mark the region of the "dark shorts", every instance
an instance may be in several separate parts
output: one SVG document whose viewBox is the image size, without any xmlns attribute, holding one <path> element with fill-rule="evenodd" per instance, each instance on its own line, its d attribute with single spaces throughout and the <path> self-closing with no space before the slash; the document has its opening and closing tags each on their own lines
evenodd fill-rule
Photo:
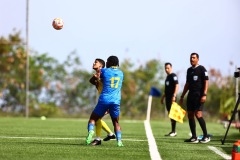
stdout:
<svg viewBox="0 0 240 160">
<path fill-rule="evenodd" d="M 120 105 L 116 104 L 100 104 L 98 103 L 93 111 L 95 113 L 99 116 L 102 117 L 106 114 L 104 113 L 109 110 L 109 113 L 112 118 L 116 118 L 119 117 L 120 113 Z"/>
<path fill-rule="evenodd" d="M 203 107 L 204 103 L 200 102 L 201 98 L 201 96 L 200 92 L 196 92 L 192 93 L 189 93 L 187 97 L 187 111 L 202 111 L 203 109 Z"/>
</svg>

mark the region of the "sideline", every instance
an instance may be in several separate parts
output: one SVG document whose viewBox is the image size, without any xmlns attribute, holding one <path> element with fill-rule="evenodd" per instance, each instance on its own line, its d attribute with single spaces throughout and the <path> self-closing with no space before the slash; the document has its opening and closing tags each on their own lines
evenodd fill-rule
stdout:
<svg viewBox="0 0 240 160">
<path fill-rule="evenodd" d="M 232 157 L 222 152 L 215 147 L 211 146 L 208 146 L 208 148 L 217 154 L 222 157 L 226 160 L 231 160 L 232 158 Z"/>
<path fill-rule="evenodd" d="M 159 151 L 158 153 L 158 149 L 156 143 L 156 142 L 152 133 L 152 128 L 151 130 L 150 122 L 149 120 L 145 120 L 144 123 L 147 137 L 149 146 L 149 150 L 150 154 L 152 160 L 162 160 Z"/>
</svg>

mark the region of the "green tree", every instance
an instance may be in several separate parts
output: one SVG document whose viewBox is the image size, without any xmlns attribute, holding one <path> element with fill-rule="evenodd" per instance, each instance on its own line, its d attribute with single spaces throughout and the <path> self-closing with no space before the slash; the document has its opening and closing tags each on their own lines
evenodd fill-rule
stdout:
<svg viewBox="0 0 240 160">
<path fill-rule="evenodd" d="M 160 88 L 160 81 L 163 80 L 163 64 L 158 60 L 152 60 L 148 61 L 145 65 L 139 66 L 139 68 L 135 69 L 133 69 L 133 65 L 129 60 L 125 60 L 121 65 L 121 69 L 123 70 L 124 74 L 124 79 L 122 93 L 122 101 L 121 105 L 122 107 L 121 109 L 123 116 L 127 116 L 133 118 L 140 117 L 140 118 L 146 115 L 148 97 L 150 90 L 151 86 L 156 86 L 154 87 Z M 159 106 L 159 102 L 160 100 L 156 101 L 153 101 L 153 106 Z"/>
<path fill-rule="evenodd" d="M 207 106 L 207 110 L 211 116 L 217 116 L 215 117 L 224 116 L 231 115 L 232 110 L 233 111 L 235 103 L 235 88 L 234 77 L 228 76 L 223 76 L 220 71 L 213 68 L 212 67 L 209 71 L 209 87 L 206 105 Z"/>
<path fill-rule="evenodd" d="M 2 37 L 0 37 L 0 72 L 1 70 L 0 79 L 0 85 L 1 97 L 5 100 L 5 104 L 4 106 L 8 108 L 7 110 L 14 111 L 17 109 L 23 109 L 24 102 L 26 94 L 25 95 L 26 74 L 25 70 L 26 66 L 26 54 L 24 50 L 23 41 L 20 37 L 20 32 L 16 32 L 14 33 L 9 35 L 8 38 Z"/>
</svg>

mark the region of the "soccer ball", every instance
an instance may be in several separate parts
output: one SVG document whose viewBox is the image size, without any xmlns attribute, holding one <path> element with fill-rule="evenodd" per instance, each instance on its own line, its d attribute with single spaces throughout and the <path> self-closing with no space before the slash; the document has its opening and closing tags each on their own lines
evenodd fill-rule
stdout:
<svg viewBox="0 0 240 160">
<path fill-rule="evenodd" d="M 63 27 L 64 23 L 62 19 L 60 18 L 55 18 L 52 23 L 53 28 L 57 30 L 61 30 Z"/>
</svg>

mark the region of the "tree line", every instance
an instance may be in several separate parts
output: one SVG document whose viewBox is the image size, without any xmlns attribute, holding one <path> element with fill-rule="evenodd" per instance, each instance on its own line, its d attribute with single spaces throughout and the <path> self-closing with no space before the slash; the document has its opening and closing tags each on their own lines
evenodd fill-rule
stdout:
<svg viewBox="0 0 240 160">
<path fill-rule="evenodd" d="M 46 53 L 40 54 L 34 51 L 27 55 L 24 43 L 20 32 L 15 32 L 6 37 L 0 37 L 0 111 L 1 115 L 13 115 L 24 116 L 26 107 L 26 85 L 27 79 L 26 74 L 27 56 L 29 57 L 29 112 L 29 116 L 68 117 L 88 117 L 97 102 L 98 95 L 95 87 L 88 82 L 93 73 L 82 68 L 80 59 L 75 51 L 69 53 L 65 61 L 61 63 L 55 58 L 50 56 Z M 122 90 L 121 116 L 133 119 L 145 119 L 149 92 L 152 86 L 159 88 L 163 93 L 164 89 L 164 82 L 166 75 L 164 69 L 164 61 L 153 59 L 148 61 L 140 66 L 136 68 L 130 60 L 125 59 L 120 63 L 120 67 L 124 74 L 124 80 Z M 209 72 L 210 82 L 206 107 L 206 113 L 211 117 L 218 117 L 221 115 L 230 115 L 235 103 L 235 92 L 234 77 L 230 76 L 223 76 L 219 70 L 210 67 Z M 157 118 L 164 115 L 165 106 L 160 103 L 160 97 L 154 97 L 152 104 L 152 116 Z"/>
</svg>

